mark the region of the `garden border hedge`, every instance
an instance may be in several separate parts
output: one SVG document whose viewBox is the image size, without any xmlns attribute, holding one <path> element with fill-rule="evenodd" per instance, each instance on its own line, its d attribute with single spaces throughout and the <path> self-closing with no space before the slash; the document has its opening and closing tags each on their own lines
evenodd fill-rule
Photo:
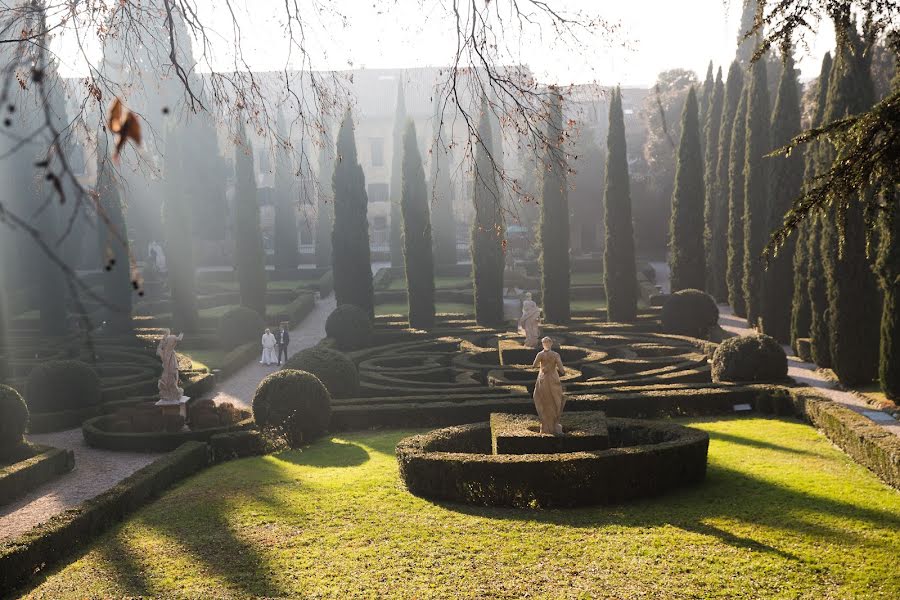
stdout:
<svg viewBox="0 0 900 600">
<path fill-rule="evenodd" d="M 254 422 L 252 416 L 231 425 L 199 430 L 188 430 L 174 433 L 166 432 L 112 432 L 101 429 L 97 424 L 102 420 L 109 419 L 115 415 L 102 415 L 84 422 L 82 426 L 83 436 L 87 444 L 92 447 L 115 451 L 142 452 L 167 452 L 175 449 L 185 443 L 193 441 L 206 442 L 214 435 L 246 429 L 253 426 Z"/>
<path fill-rule="evenodd" d="M 35 434 L 62 431 L 79 427 L 84 421 L 96 416 L 102 412 L 102 404 L 99 405 L 55 412 L 49 413 L 30 413 L 29 418 L 28 433 Z"/>
<path fill-rule="evenodd" d="M 74 469 L 74 454 L 72 450 L 54 448 L 49 446 L 31 445 L 32 455 L 22 460 L 0 468 L 0 505 L 4 505 L 22 496 L 42 484 Z"/>
<path fill-rule="evenodd" d="M 491 430 L 488 422 L 441 429 L 401 440 L 396 449 L 401 478 L 411 493 L 431 499 L 487 506 L 550 508 L 616 503 L 636 498 L 654 496 L 686 484 L 699 483 L 705 478 L 709 437 L 706 432 L 674 424 L 630 419 L 607 419 L 611 438 L 635 436 L 639 444 L 592 452 L 575 452 L 556 454 L 491 454 Z"/>
<path fill-rule="evenodd" d="M 8 594 L 84 546 L 117 522 L 175 483 L 205 468 L 209 464 L 208 445 L 200 442 L 187 442 L 171 453 L 141 469 L 98 496 L 84 502 L 77 507 L 65 511 L 17 538 L 0 544 L 0 593 Z"/>
</svg>

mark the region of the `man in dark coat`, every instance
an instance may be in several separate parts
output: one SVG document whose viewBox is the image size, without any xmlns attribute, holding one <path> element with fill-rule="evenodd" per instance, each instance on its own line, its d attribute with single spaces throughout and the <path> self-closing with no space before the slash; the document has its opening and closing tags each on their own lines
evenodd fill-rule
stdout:
<svg viewBox="0 0 900 600">
<path fill-rule="evenodd" d="M 278 364 L 282 365 L 282 354 L 284 357 L 284 362 L 286 362 L 288 358 L 288 346 L 290 342 L 290 337 L 286 322 L 282 322 L 279 330 L 276 334 L 276 340 L 278 347 Z"/>
</svg>

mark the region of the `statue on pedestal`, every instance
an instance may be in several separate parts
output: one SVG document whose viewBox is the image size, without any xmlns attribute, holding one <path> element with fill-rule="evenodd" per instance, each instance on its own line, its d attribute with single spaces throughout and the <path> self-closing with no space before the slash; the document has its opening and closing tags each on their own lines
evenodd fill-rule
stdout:
<svg viewBox="0 0 900 600">
<path fill-rule="evenodd" d="M 158 383 L 160 402 L 175 403 L 181 402 L 184 390 L 178 386 L 179 382 L 178 361 L 175 349 L 177 343 L 183 339 L 183 333 L 176 336 L 167 328 L 157 347 L 157 355 L 161 358 L 163 371 Z"/>
<path fill-rule="evenodd" d="M 522 314 L 518 322 L 518 332 L 525 335 L 524 345 L 532 348 L 537 347 L 540 336 L 540 309 L 532 299 L 532 295 L 529 291 L 522 305 Z"/>
<path fill-rule="evenodd" d="M 541 433 L 559 435 L 563 433 L 560 421 L 565 402 L 560 376 L 566 374 L 559 354 L 552 350 L 553 340 L 545 336 L 541 341 L 544 349 L 537 354 L 532 366 L 540 369 L 536 383 L 533 397 L 535 405 L 541 424 Z"/>
</svg>

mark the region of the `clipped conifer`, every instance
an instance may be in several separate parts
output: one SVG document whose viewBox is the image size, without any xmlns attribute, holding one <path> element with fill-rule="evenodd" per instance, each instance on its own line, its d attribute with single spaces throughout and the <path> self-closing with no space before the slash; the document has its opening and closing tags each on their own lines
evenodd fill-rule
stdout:
<svg viewBox="0 0 900 600">
<path fill-rule="evenodd" d="M 694 87 L 688 93 L 682 117 L 682 133 L 678 152 L 670 231 L 670 253 L 671 287 L 673 292 L 685 289 L 705 289 L 705 262 L 703 236 L 705 196 L 697 98 Z"/>
<path fill-rule="evenodd" d="M 603 278 L 606 295 L 608 320 L 616 322 L 630 322 L 636 319 L 638 290 L 636 270 L 633 226 L 624 119 L 620 89 L 615 89 L 610 102 L 605 191 L 604 195 L 605 225 L 605 247 L 603 261 Z"/>
<path fill-rule="evenodd" d="M 568 322 L 570 315 L 570 240 L 568 198 L 566 178 L 566 161 L 563 149 L 564 135 L 562 121 L 562 97 L 556 88 L 550 88 L 552 97 L 546 135 L 548 141 L 543 160 L 542 196 L 540 228 L 541 253 L 540 257 L 543 310 L 547 322 L 562 324 Z"/>
<path fill-rule="evenodd" d="M 255 311 L 263 317 L 266 313 L 266 294 L 267 282 L 265 268 L 265 259 L 260 222 L 260 209 L 258 200 L 254 164 L 253 150 L 246 135 L 244 124 L 241 122 L 235 152 L 235 173 L 236 185 L 234 203 L 235 251 L 235 263 L 239 287 L 240 304 Z"/>
<path fill-rule="evenodd" d="M 337 305 L 352 304 L 360 308 L 373 320 L 374 316 L 374 291 L 369 240 L 367 210 L 367 197 L 365 189 L 365 176 L 358 160 L 352 115 L 348 109 L 338 133 L 336 148 L 336 160 L 333 172 L 334 218 L 332 241 L 334 291 Z"/>
<path fill-rule="evenodd" d="M 724 301 L 726 296 L 722 278 L 718 276 L 718 266 L 714 233 L 716 226 L 717 212 L 723 209 L 720 199 L 722 182 L 717 178 L 719 154 L 719 143 L 722 115 L 724 108 L 725 86 L 722 77 L 722 71 L 720 67 L 717 72 L 704 129 L 704 167 L 706 191 L 705 197 L 704 236 L 707 284 L 706 288 L 717 301 Z"/>
<path fill-rule="evenodd" d="M 99 196 L 99 202 L 103 209 L 108 220 L 107 226 L 101 228 L 101 244 L 108 248 L 110 261 L 109 268 L 103 279 L 104 291 L 104 299 L 111 305 L 106 327 L 117 333 L 132 331 L 132 305 L 134 290 L 131 277 L 129 242 L 124 209 L 117 183 L 113 175 L 113 168 L 105 151 L 105 145 L 101 139 L 98 145 L 103 147 L 104 151 L 98 150 L 98 176 L 96 190 Z"/>
<path fill-rule="evenodd" d="M 299 234 L 296 211 L 297 199 L 297 189 L 295 185 L 295 174 L 291 164 L 291 158 L 289 142 L 283 113 L 279 111 L 276 120 L 276 128 L 280 139 L 276 147 L 274 187 L 275 205 L 274 238 L 274 263 L 276 271 L 291 271 L 299 268 Z M 306 152 L 302 151 L 301 160 L 306 161 Z M 301 170 L 308 170 L 308 163 L 302 165 Z"/>
<path fill-rule="evenodd" d="M 182 184 L 185 180 L 184 165 L 184 143 L 177 128 L 170 126 L 166 138 L 166 150 L 164 170 L 166 195 L 163 204 L 163 217 L 165 236 L 166 261 L 168 272 L 168 282 L 172 303 L 172 325 L 175 331 L 196 331 L 199 327 L 199 319 L 196 296 L 196 288 L 192 238 L 191 205 Z"/>
<path fill-rule="evenodd" d="M 405 268 L 408 292 L 408 319 L 411 327 L 417 329 L 432 329 L 435 320 L 434 267 L 430 215 L 427 190 L 421 156 L 419 151 L 414 123 L 410 120 L 407 124 L 403 142 L 403 156 L 401 210 L 403 222 L 403 237 L 405 256 Z"/>
<path fill-rule="evenodd" d="M 390 191 L 390 220 L 389 247 L 392 267 L 403 267 L 404 253 L 403 255 L 401 200 L 402 191 L 403 137 L 406 120 L 405 97 L 402 82 L 398 82 L 393 132 L 393 142 Z"/>
<path fill-rule="evenodd" d="M 332 234 L 334 215 L 332 180 L 334 166 L 335 146 L 330 128 L 326 126 L 322 136 L 323 144 L 319 151 L 317 181 L 317 205 L 315 243 L 315 249 L 316 267 L 321 268 L 330 268 L 332 264 Z"/>
<path fill-rule="evenodd" d="M 451 153 L 444 140 L 440 95 L 436 95 L 434 102 L 434 123 L 429 186 L 433 209 L 432 217 L 434 244 L 434 259 L 438 265 L 455 265 L 457 261 L 457 239 L 453 192 L 450 176 Z"/>
<path fill-rule="evenodd" d="M 729 154 L 729 189 L 726 281 L 728 292 L 728 301 L 735 315 L 740 317 L 747 316 L 743 290 L 744 246 L 744 229 L 743 225 L 744 207 L 744 162 L 745 152 L 748 77 L 745 77 L 744 88 L 741 94 L 732 127 L 731 144 Z"/>
</svg>

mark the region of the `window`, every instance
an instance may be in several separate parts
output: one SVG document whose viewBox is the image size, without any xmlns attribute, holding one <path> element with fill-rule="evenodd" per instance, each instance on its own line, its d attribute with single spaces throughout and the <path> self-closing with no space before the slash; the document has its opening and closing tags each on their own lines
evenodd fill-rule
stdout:
<svg viewBox="0 0 900 600">
<path fill-rule="evenodd" d="M 382 216 L 377 216 L 372 219 L 371 243 L 373 246 L 378 247 L 384 246 L 388 244 L 389 231 L 386 217 Z"/>
<path fill-rule="evenodd" d="M 386 183 L 369 183 L 367 187 L 368 202 L 372 203 L 377 202 L 385 202 L 389 201 L 389 185 Z"/>
<path fill-rule="evenodd" d="M 384 138 L 370 138 L 371 160 L 371 165 L 374 167 L 380 167 L 384 165 Z"/>
</svg>

